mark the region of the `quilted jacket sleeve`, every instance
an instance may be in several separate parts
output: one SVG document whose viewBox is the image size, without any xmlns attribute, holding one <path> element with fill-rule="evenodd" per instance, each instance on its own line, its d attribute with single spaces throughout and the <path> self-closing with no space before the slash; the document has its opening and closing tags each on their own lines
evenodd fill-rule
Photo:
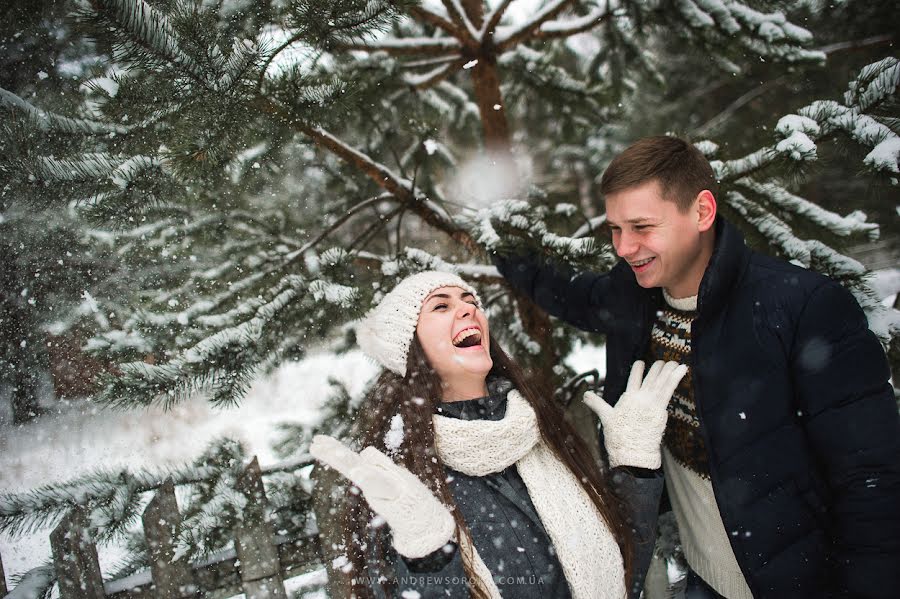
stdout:
<svg viewBox="0 0 900 599">
<path fill-rule="evenodd" d="M 501 256 L 497 255 L 492 258 L 499 271 L 514 288 L 529 298 L 548 313 L 580 329 L 593 332 L 606 333 L 614 322 L 608 303 L 612 286 L 610 275 L 587 272 L 577 274 L 568 269 L 540 261 L 536 257 L 524 255 Z"/>
<path fill-rule="evenodd" d="M 832 280 L 814 290 L 799 318 L 791 359 L 799 407 L 803 411 L 807 434 L 825 474 L 829 496 L 828 517 L 833 527 L 836 593 L 862 597 L 885 597 L 900 588 L 900 423 L 897 404 L 889 382 L 889 368 L 881 344 L 868 328 L 865 314 L 849 292 Z"/>
</svg>

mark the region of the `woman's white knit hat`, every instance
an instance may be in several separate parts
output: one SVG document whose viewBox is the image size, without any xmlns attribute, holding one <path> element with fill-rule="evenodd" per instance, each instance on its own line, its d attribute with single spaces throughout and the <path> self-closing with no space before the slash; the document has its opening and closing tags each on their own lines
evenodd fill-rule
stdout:
<svg viewBox="0 0 900 599">
<path fill-rule="evenodd" d="M 364 353 L 389 370 L 402 376 L 406 376 L 407 357 L 422 306 L 428 295 L 437 288 L 450 286 L 458 287 L 467 292 L 472 293 L 480 304 L 476 291 L 456 274 L 438 271 L 424 271 L 404 278 L 394 289 L 387 293 L 377 306 L 364 316 L 356 327 L 357 342 Z"/>
</svg>

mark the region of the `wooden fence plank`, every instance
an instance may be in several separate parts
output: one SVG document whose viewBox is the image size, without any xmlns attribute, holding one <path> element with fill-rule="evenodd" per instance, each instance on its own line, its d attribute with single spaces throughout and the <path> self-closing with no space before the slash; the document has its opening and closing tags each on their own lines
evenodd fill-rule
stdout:
<svg viewBox="0 0 900 599">
<path fill-rule="evenodd" d="M 144 532 L 150 551 L 151 570 L 140 571 L 123 578 L 103 583 L 94 543 L 87 537 L 86 515 L 79 507 L 67 514 L 51 535 L 55 570 L 60 581 L 61 599 L 184 599 L 190 597 L 221 599 L 244 593 L 247 599 L 287 599 L 283 580 L 322 568 L 323 554 L 319 534 L 292 539 L 275 535 L 271 523 L 266 520 L 267 501 L 258 462 L 255 457 L 238 482 L 239 488 L 250 497 L 242 525 L 235 529 L 235 547 L 215 553 L 201 562 L 172 564 L 178 530 L 181 523 L 173 482 L 169 479 L 162 485 L 143 513 Z M 0 598 L 9 592 L 4 585 L 2 560 L 0 560 Z M 48 576 L 54 571 L 48 568 Z"/>
<path fill-rule="evenodd" d="M 2 560 L 2 556 L 0 556 L 0 596 L 5 596 L 8 592 L 6 584 L 5 577 Z"/>
<path fill-rule="evenodd" d="M 96 547 L 89 535 L 84 512 L 79 506 L 66 515 L 50 536 L 54 564 L 57 574 L 61 599 L 103 599 L 105 595 Z"/>
<path fill-rule="evenodd" d="M 154 596 L 158 599 L 177 599 L 198 596 L 197 587 L 194 582 L 190 563 L 184 560 L 175 560 L 176 540 L 179 533 L 181 518 L 176 499 L 174 483 L 171 478 L 162 485 L 146 508 L 142 516 L 144 532 L 149 548 L 152 577 L 155 588 Z"/>
<path fill-rule="evenodd" d="M 235 547 L 240 566 L 242 586 L 247 599 L 287 599 L 273 527 L 267 516 L 267 501 L 260 468 L 255 456 L 237 482 L 237 488 L 250 498 L 244 510 L 242 522 L 235 528 Z"/>
</svg>

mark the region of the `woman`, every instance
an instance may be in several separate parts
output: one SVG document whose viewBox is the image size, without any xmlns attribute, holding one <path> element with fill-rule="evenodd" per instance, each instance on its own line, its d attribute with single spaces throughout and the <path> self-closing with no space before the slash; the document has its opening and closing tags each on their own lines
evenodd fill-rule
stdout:
<svg viewBox="0 0 900 599">
<path fill-rule="evenodd" d="M 627 390 L 614 409 L 592 393 L 584 400 L 601 416 L 611 471 L 604 472 L 547 393 L 538 393 L 492 338 L 475 290 L 454 274 L 431 271 L 406 277 L 364 318 L 356 332 L 362 350 L 386 368 L 366 397 L 355 430 L 361 452 L 357 454 L 334 439 L 317 435 L 310 448 L 311 454 L 349 479 L 361 493 L 350 493 L 346 513 L 345 547 L 356 597 L 596 598 L 625 596 L 631 580 L 636 597 L 652 550 L 652 533 L 662 480 L 651 471 L 660 467 L 660 446 L 668 401 L 686 367 L 656 362 L 642 383 L 643 363 L 636 363 Z"/>
</svg>

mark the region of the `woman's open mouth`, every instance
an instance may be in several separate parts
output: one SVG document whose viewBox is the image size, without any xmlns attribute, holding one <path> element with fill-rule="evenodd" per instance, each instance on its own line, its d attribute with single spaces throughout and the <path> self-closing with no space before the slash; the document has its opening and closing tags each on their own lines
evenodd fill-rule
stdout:
<svg viewBox="0 0 900 599">
<path fill-rule="evenodd" d="M 456 334 L 452 340 L 452 344 L 456 347 L 462 349 L 481 347 L 482 335 L 481 331 L 476 327 L 467 327 Z"/>
</svg>

